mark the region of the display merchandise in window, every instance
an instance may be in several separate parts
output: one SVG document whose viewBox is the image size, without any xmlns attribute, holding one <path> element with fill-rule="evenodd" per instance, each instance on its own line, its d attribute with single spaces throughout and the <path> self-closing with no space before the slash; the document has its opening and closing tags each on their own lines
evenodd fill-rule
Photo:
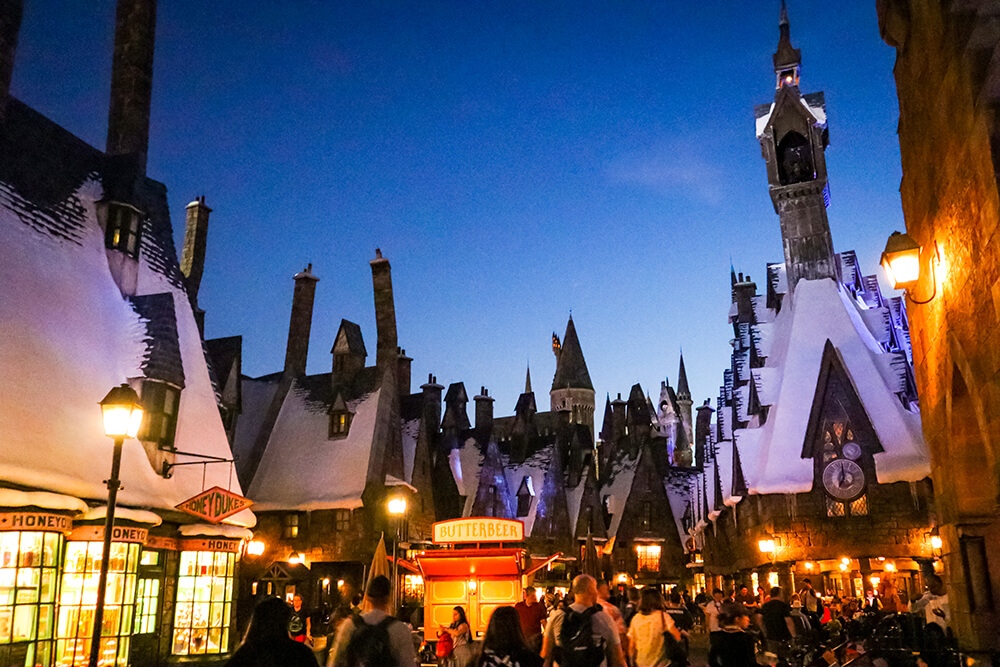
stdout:
<svg viewBox="0 0 1000 667">
<path fill-rule="evenodd" d="M 233 580 L 236 557 L 234 553 L 200 551 L 185 551 L 181 553 L 174 621 L 173 648 L 171 652 L 175 655 L 219 654 L 228 652 L 233 593 Z"/>
<path fill-rule="evenodd" d="M 101 541 L 72 541 L 67 543 L 59 602 L 59 614 L 56 632 L 56 665 L 86 664 L 90 654 L 92 632 L 103 546 Z M 136 590 L 136 577 L 140 544 L 115 542 L 111 545 L 99 660 L 100 665 L 128 665 Z"/>
<path fill-rule="evenodd" d="M 61 533 L 25 532 L 0 532 L 0 654 L 1 664 L 48 665 L 51 660 L 59 561 L 63 549 L 64 539 Z"/>
</svg>

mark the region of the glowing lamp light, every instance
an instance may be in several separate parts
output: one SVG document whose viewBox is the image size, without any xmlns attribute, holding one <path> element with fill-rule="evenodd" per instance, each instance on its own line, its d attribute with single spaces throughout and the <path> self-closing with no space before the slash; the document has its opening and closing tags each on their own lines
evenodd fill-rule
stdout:
<svg viewBox="0 0 1000 667">
<path fill-rule="evenodd" d="M 885 571 L 888 572 L 895 572 L 896 570 L 896 566 L 894 563 L 890 562 L 886 562 L 884 566 Z"/>
<path fill-rule="evenodd" d="M 139 432 L 144 412 L 137 393 L 126 383 L 112 389 L 100 403 L 102 410 L 105 434 L 112 438 L 135 438 Z"/>
<path fill-rule="evenodd" d="M 815 565 L 811 562 L 806 562 L 805 565 L 805 569 L 809 571 L 812 571 L 814 566 Z"/>
<path fill-rule="evenodd" d="M 843 557 L 841 560 L 841 564 L 847 566 L 851 563 L 851 559 L 847 557 Z"/>
<path fill-rule="evenodd" d="M 305 559 L 305 555 L 302 553 L 294 553 L 289 557 L 288 562 L 293 565 L 297 565 L 303 563 Z"/>
<path fill-rule="evenodd" d="M 942 549 L 943 543 L 942 538 L 938 535 L 931 535 L 930 542 L 933 549 L 938 550 Z"/>
<path fill-rule="evenodd" d="M 470 578 L 468 582 L 468 587 L 470 591 L 476 591 L 477 587 L 477 583 L 476 579 L 472 578 Z"/>
<path fill-rule="evenodd" d="M 247 554 L 251 556 L 260 556 L 264 553 L 266 545 L 263 541 L 259 540 L 253 540 L 248 543 L 247 548 Z"/>
<path fill-rule="evenodd" d="M 842 572 L 846 572 L 847 571 L 849 566 L 847 563 L 841 562 L 839 566 L 839 567 Z"/>
<path fill-rule="evenodd" d="M 892 284 L 894 289 L 909 289 L 916 285 L 920 275 L 920 245 L 906 233 L 893 232 L 888 239 L 881 257 L 881 263 L 888 279 Z"/>
<path fill-rule="evenodd" d="M 407 505 L 405 498 L 399 497 L 394 497 L 388 501 L 388 508 L 389 514 L 396 516 L 401 516 L 405 514 Z"/>
<path fill-rule="evenodd" d="M 775 587 L 779 586 L 779 574 L 773 571 L 768 573 L 768 583 L 771 587 Z"/>
<path fill-rule="evenodd" d="M 874 575 L 870 577 L 870 583 L 871 583 L 873 587 L 877 587 L 882 579 L 878 576 L 874 576 Z"/>
<path fill-rule="evenodd" d="M 775 552 L 775 541 L 772 539 L 762 539 L 758 541 L 758 547 L 760 552 L 766 554 Z"/>
<path fill-rule="evenodd" d="M 628 580 L 628 578 L 627 574 L 623 573 L 622 573 L 617 576 L 617 580 L 619 583 L 626 584 Z"/>
<path fill-rule="evenodd" d="M 345 580 L 341 579 L 340 578 L 337 582 L 337 587 L 338 589 L 343 588 L 345 584 Z"/>
</svg>

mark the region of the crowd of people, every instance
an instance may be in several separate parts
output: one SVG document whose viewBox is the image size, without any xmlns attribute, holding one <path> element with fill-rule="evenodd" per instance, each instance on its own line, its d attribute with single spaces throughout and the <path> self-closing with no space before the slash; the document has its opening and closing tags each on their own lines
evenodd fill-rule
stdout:
<svg viewBox="0 0 1000 667">
<path fill-rule="evenodd" d="M 908 611 L 915 614 L 947 642 L 949 616 L 947 596 L 940 578 L 929 575 L 927 594 L 912 603 L 890 584 L 853 601 L 819 594 L 807 578 L 790 596 L 779 587 L 751 591 L 746 585 L 726 593 L 718 589 L 691 599 L 686 592 L 675 590 L 664 597 L 658 587 L 629 588 L 616 598 L 608 584 L 580 574 L 564 597 L 552 588 L 540 597 L 532 586 L 524 589 L 521 603 L 495 608 L 481 641 L 475 641 L 463 606 L 454 607 L 451 624 L 436 627 L 437 641 L 432 659 L 443 667 L 688 667 L 692 632 L 709 633 L 708 667 L 746 667 L 795 664 L 795 650 L 811 645 L 810 661 L 820 666 L 838 667 L 838 654 L 832 649 L 859 634 L 846 631 L 865 620 Z M 301 597 L 293 598 L 291 607 L 275 597 L 258 604 L 242 644 L 228 663 L 234 667 L 300 666 L 353 667 L 413 667 L 419 660 L 413 630 L 422 625 L 421 608 L 404 609 L 392 616 L 390 580 L 380 575 L 368 584 L 363 612 L 361 596 L 319 623 L 303 611 Z M 921 667 L 936 667 L 941 662 L 927 655 Z"/>
</svg>

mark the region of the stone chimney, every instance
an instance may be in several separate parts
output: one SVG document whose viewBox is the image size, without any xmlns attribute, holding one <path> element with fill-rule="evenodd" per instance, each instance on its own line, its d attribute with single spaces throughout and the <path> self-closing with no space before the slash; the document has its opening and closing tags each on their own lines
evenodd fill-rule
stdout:
<svg viewBox="0 0 1000 667">
<path fill-rule="evenodd" d="M 3 122 L 13 70 L 19 31 L 23 13 L 23 0 L 0 0 L 0 123 Z"/>
<path fill-rule="evenodd" d="M 437 378 L 429 373 L 427 383 L 420 387 L 423 393 L 424 419 L 430 429 L 434 431 L 438 429 L 441 422 L 441 410 L 443 386 L 437 383 Z"/>
<path fill-rule="evenodd" d="M 700 468 L 704 465 L 706 458 L 706 450 L 709 444 L 711 429 L 711 423 L 712 415 L 714 411 L 710 404 L 710 399 L 706 399 L 704 403 L 696 409 L 697 413 L 695 432 L 695 465 Z"/>
<path fill-rule="evenodd" d="M 140 174 L 145 174 L 148 150 L 156 16 L 156 0 L 118 0 L 116 18 L 107 142 L 106 151 L 108 155 L 133 155 Z"/>
<path fill-rule="evenodd" d="M 284 376 L 289 377 L 296 377 L 305 374 L 307 359 L 316 284 L 320 279 L 312 274 L 310 262 L 305 269 L 294 276 L 295 283 L 284 366 Z"/>
<path fill-rule="evenodd" d="M 392 368 L 397 364 L 398 346 L 390 263 L 383 257 L 380 249 L 376 249 L 376 257 L 370 263 L 372 273 L 377 331 L 376 366 L 381 369 Z"/>
<path fill-rule="evenodd" d="M 407 356 L 405 349 L 398 348 L 397 363 L 397 379 L 399 395 L 405 397 L 410 395 L 411 385 L 411 374 L 412 358 Z"/>
<path fill-rule="evenodd" d="M 487 439 L 491 436 L 493 427 L 494 409 L 494 399 L 490 397 L 486 388 L 482 385 L 480 394 L 474 397 L 475 407 L 475 429 L 480 436 Z"/>
<path fill-rule="evenodd" d="M 616 399 L 612 401 L 612 422 L 613 426 L 612 437 L 616 443 L 626 436 L 626 403 L 622 398 L 620 392 Z"/>
<path fill-rule="evenodd" d="M 757 287 L 749 274 L 745 276 L 740 272 L 737 283 L 732 286 L 733 301 L 737 304 L 737 314 L 738 322 L 753 322 L 753 309 L 752 300 L 757 294 Z"/>
<path fill-rule="evenodd" d="M 186 228 L 181 260 L 181 271 L 184 276 L 188 293 L 193 303 L 197 305 L 197 299 L 203 274 L 206 254 L 209 217 L 212 210 L 205 203 L 205 197 L 201 196 L 187 205 L 186 210 Z"/>
</svg>

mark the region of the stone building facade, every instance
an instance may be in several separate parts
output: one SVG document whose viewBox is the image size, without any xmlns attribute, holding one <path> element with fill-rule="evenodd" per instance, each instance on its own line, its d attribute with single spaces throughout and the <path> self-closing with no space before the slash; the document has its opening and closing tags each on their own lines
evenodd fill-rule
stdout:
<svg viewBox="0 0 1000 667">
<path fill-rule="evenodd" d="M 996 105 L 1000 95 L 1000 73 L 994 57 L 1000 41 L 995 25 L 995 3 L 891 0 L 877 2 L 880 34 L 898 52 L 894 71 L 900 108 L 899 133 L 903 175 L 900 190 L 907 231 L 923 248 L 921 280 L 908 296 L 927 303 L 910 307 L 916 377 L 921 397 L 924 435 L 930 448 L 953 627 L 963 650 L 979 655 L 1000 650 L 1000 480 L 1000 343 L 1000 264 L 998 178 L 1000 126 L 996 122 Z"/>
</svg>

